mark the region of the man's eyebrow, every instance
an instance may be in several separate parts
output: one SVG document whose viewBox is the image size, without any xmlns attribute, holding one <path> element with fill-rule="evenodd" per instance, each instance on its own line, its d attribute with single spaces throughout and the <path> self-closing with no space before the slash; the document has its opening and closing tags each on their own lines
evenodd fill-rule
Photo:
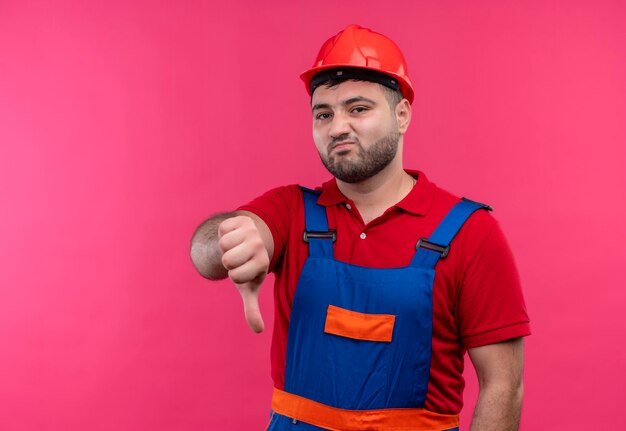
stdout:
<svg viewBox="0 0 626 431">
<path fill-rule="evenodd" d="M 341 105 L 345 106 L 360 102 L 366 102 L 371 104 L 375 106 L 376 102 L 368 98 L 361 96 L 356 96 L 341 102 Z M 312 106 L 312 111 L 315 111 L 321 109 L 326 109 L 330 108 L 330 105 L 326 103 L 319 103 L 321 104 L 316 104 Z"/>
<path fill-rule="evenodd" d="M 312 106 L 312 111 L 318 110 L 321 109 L 325 109 L 330 108 L 330 105 L 325 103 L 321 103 L 323 104 L 316 104 Z"/>
<path fill-rule="evenodd" d="M 342 102 L 342 106 L 350 105 L 354 103 L 361 102 L 366 102 L 374 105 L 377 103 L 376 102 L 372 100 L 362 96 L 357 96 L 352 98 L 351 98 Z"/>
</svg>

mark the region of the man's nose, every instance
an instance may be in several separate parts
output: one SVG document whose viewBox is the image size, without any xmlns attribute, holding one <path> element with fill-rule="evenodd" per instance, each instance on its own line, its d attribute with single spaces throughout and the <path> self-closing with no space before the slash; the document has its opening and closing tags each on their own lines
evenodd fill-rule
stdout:
<svg viewBox="0 0 626 431">
<path fill-rule="evenodd" d="M 342 135 L 350 134 L 351 130 L 351 124 L 349 116 L 343 113 L 337 112 L 333 117 L 330 125 L 329 132 L 330 137 L 334 139 Z"/>
</svg>

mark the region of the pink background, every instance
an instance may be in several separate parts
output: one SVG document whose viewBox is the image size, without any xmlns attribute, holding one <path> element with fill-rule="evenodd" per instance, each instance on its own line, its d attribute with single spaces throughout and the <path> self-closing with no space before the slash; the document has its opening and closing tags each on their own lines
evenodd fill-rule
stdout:
<svg viewBox="0 0 626 431">
<path fill-rule="evenodd" d="M 506 231 L 518 260 L 535 335 L 527 339 L 526 390 L 522 430 L 626 429 L 623 407 L 626 400 L 625 293 L 626 192 L 626 7 L 623 1 L 347 1 L 334 4 L 314 2 L 173 1 L 49 2 L 0 1 L 0 430 L 261 430 L 267 421 L 271 389 L 268 362 L 272 307 L 270 280 L 261 295 L 268 330 L 258 337 L 246 329 L 239 296 L 228 282 L 210 283 L 197 275 L 188 258 L 188 241 L 198 222 L 213 212 L 229 210 L 273 186 L 297 182 L 313 187 L 327 178 L 312 144 L 307 97 L 297 74 L 311 64 L 322 41 L 353 21 L 389 35 L 404 49 L 416 89 L 413 123 L 406 144 L 405 165 L 426 171 L 431 180 L 456 193 L 491 203 Z M 477 389 L 470 371 L 463 430 L 467 428 Z"/>
</svg>

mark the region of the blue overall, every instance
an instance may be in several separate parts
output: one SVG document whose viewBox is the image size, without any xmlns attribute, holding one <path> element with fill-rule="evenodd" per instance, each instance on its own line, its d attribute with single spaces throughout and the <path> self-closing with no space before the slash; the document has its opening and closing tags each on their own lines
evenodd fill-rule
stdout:
<svg viewBox="0 0 626 431">
<path fill-rule="evenodd" d="M 340 409 L 363 410 L 402 408 L 423 408 L 427 392 L 431 359 L 433 306 L 432 295 L 435 267 L 439 259 L 447 254 L 449 244 L 468 217 L 475 211 L 488 206 L 464 199 L 453 207 L 428 239 L 421 239 L 408 267 L 379 269 L 358 266 L 335 260 L 333 254 L 333 239 L 329 233 L 325 207 L 317 204 L 318 192 L 303 188 L 306 228 L 309 255 L 301 272 L 292 306 L 288 336 L 284 392 Z M 325 331 L 331 308 L 359 315 L 394 316 L 391 341 L 373 341 L 338 335 Z M 273 431 L 296 430 L 300 431 L 332 429 L 320 427 L 274 412 L 268 430 Z"/>
</svg>

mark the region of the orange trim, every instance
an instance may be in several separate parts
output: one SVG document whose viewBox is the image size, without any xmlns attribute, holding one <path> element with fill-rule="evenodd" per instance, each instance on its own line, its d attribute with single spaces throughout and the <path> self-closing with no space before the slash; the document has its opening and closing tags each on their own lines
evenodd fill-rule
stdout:
<svg viewBox="0 0 626 431">
<path fill-rule="evenodd" d="M 442 430 L 459 427 L 459 415 L 443 415 L 418 408 L 408 409 L 349 410 L 336 408 L 279 390 L 275 388 L 272 400 L 272 408 L 276 413 L 316 426 L 333 431 L 371 431 L 375 430 L 396 431 L 425 431 Z"/>
<path fill-rule="evenodd" d="M 391 342 L 395 320 L 395 315 L 377 314 L 368 314 L 360 313 L 330 305 L 328 307 L 324 332 L 328 333 L 360 340 L 386 342 Z"/>
</svg>

